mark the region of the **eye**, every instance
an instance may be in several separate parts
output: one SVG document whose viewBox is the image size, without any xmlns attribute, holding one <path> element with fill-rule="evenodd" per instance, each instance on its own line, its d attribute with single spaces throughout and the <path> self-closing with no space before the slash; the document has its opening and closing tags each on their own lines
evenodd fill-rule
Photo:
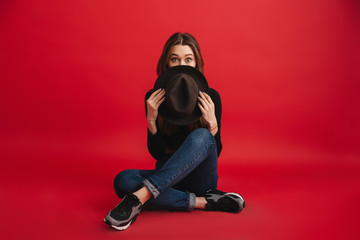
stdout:
<svg viewBox="0 0 360 240">
<path fill-rule="evenodd" d="M 171 58 L 171 61 L 174 62 L 178 62 L 178 59 L 176 58 Z"/>
<path fill-rule="evenodd" d="M 191 62 L 192 60 L 192 58 L 186 58 L 186 62 Z"/>
</svg>

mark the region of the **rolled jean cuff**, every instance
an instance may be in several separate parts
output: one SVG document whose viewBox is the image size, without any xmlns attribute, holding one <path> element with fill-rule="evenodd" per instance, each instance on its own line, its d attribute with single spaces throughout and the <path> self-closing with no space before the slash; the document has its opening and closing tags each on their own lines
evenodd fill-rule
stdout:
<svg viewBox="0 0 360 240">
<path fill-rule="evenodd" d="M 160 193 L 154 185 L 155 184 L 153 184 L 147 179 L 146 178 L 143 182 L 144 186 L 148 188 L 148 190 L 152 193 L 153 197 L 154 198 L 158 197 Z"/>
<path fill-rule="evenodd" d="M 193 193 L 189 193 L 189 209 L 187 210 L 192 211 L 195 209 L 196 199 L 196 195 Z"/>
</svg>

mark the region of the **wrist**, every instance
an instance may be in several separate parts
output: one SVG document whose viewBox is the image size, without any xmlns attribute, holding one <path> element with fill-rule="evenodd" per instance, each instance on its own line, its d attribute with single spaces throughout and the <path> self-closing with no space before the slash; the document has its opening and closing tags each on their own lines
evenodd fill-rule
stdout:
<svg viewBox="0 0 360 240">
<path fill-rule="evenodd" d="M 157 131 L 156 122 L 155 120 L 147 119 L 147 127 L 150 132 L 154 135 L 155 135 Z"/>
<path fill-rule="evenodd" d="M 156 123 L 156 120 L 149 118 L 147 118 L 147 123 L 153 125 L 157 124 Z"/>
<path fill-rule="evenodd" d="M 217 129 L 218 127 L 217 123 L 216 123 L 212 125 L 210 125 L 208 126 L 208 130 L 211 132 Z"/>
<path fill-rule="evenodd" d="M 208 123 L 208 130 L 214 129 L 218 126 L 217 121 L 212 122 Z"/>
</svg>

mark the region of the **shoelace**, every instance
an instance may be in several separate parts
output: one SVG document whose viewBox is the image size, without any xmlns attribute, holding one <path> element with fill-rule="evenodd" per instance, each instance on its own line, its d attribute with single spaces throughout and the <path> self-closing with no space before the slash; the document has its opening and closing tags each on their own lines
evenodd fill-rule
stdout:
<svg viewBox="0 0 360 240">
<path fill-rule="evenodd" d="M 115 207 L 115 210 L 121 214 L 122 215 L 127 215 L 131 213 L 133 205 L 131 203 L 131 197 L 126 197 L 120 204 Z"/>
<path fill-rule="evenodd" d="M 227 192 L 225 192 L 215 189 L 210 189 L 212 190 L 208 190 L 207 193 L 210 194 L 214 194 L 223 195 Z"/>
</svg>

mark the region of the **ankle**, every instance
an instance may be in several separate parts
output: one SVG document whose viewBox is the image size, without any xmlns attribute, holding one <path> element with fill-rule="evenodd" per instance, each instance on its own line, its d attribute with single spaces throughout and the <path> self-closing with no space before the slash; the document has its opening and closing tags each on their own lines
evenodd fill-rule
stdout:
<svg viewBox="0 0 360 240">
<path fill-rule="evenodd" d="M 206 209 L 206 206 L 207 202 L 205 198 L 206 197 L 196 197 L 196 199 L 195 208 L 200 209 Z"/>
<path fill-rule="evenodd" d="M 137 191 L 133 193 L 139 200 L 143 205 L 147 200 L 149 200 L 151 198 L 152 194 L 146 187 L 143 187 Z"/>
</svg>

